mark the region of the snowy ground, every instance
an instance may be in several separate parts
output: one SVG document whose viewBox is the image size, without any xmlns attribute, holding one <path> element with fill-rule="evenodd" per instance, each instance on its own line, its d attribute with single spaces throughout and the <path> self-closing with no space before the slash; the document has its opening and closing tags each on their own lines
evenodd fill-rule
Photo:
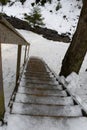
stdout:
<svg viewBox="0 0 87 130">
<path fill-rule="evenodd" d="M 75 31 L 76 27 L 79 17 L 82 5 L 82 0 L 71 0 L 73 1 L 67 0 L 60 0 L 61 8 L 57 11 L 56 12 L 56 7 L 58 3 L 58 1 L 57 0 L 53 0 L 52 3 L 53 4 L 46 3 L 45 6 L 42 7 L 40 6 L 42 17 L 44 17 L 44 22 L 46 27 L 49 28 L 53 29 L 58 31 L 59 34 L 64 33 L 69 33 L 67 32 L 71 33 L 71 38 L 72 36 Z M 24 19 L 24 13 L 30 13 L 32 8 L 31 3 L 35 2 L 35 0 L 25 0 L 27 1 L 23 4 L 25 5 L 21 5 L 21 3 L 17 1 L 16 3 L 11 6 L 10 7 L 8 3 L 4 8 L 3 13 L 4 11 L 7 15 L 12 16 L 10 15 L 15 16 L 21 19 Z M 16 0 L 12 0 L 10 1 L 14 1 Z M 1 7 L 0 5 L 0 9 L 1 11 Z"/>
<path fill-rule="evenodd" d="M 45 61 L 56 74 L 58 75 L 61 66 L 62 60 L 69 45 L 69 44 L 64 43 L 56 42 L 51 41 L 44 38 L 40 35 L 30 32 L 31 31 L 18 30 L 25 38 L 26 40 L 30 42 L 31 45 L 30 50 L 30 56 L 38 56 L 39 58 L 43 58 Z M 4 85 L 6 97 L 6 105 L 8 104 L 10 97 L 11 94 L 14 88 L 14 84 L 13 81 L 15 81 L 15 74 L 16 56 L 17 46 L 9 45 L 10 46 L 4 45 L 2 46 L 3 58 L 3 71 L 5 71 L 4 74 Z M 66 79 L 69 83 L 68 89 L 69 87 L 71 92 L 72 91 L 77 97 L 78 95 L 81 102 L 84 101 L 84 103 L 87 103 L 87 84 L 87 72 L 85 72 L 85 70 L 87 66 L 87 56 L 86 56 L 83 64 L 79 75 L 74 74 L 74 76 L 71 76 Z M 13 120 L 15 119 L 12 116 Z M 0 128 L 0 130 L 2 130 L 2 128 Z M 85 104 L 86 108 L 87 108 L 87 107 Z M 84 96 L 82 95 L 85 94 Z M 13 66 L 14 64 L 14 68 Z"/>
<path fill-rule="evenodd" d="M 62 7 L 57 13 L 54 9 L 55 5 L 57 0 L 54 0 L 54 2 L 50 7 L 49 4 L 46 4 L 45 7 L 41 7 L 41 9 L 43 17 L 45 17 L 44 21 L 46 25 L 46 27 L 57 30 L 59 33 L 63 33 L 70 32 L 73 36 L 74 31 L 75 31 L 81 9 L 80 9 L 77 7 L 82 6 L 82 1 L 72 0 L 73 1 L 68 0 L 62 1 L 64 0 L 61 0 Z M 57 42 L 52 42 L 54 41 L 47 40 L 40 35 L 38 35 L 29 31 L 19 30 L 18 30 L 30 43 L 31 44 L 30 51 L 30 56 L 37 56 L 43 59 L 56 74 L 58 74 L 60 70 L 62 61 L 63 58 L 69 45 L 69 44 Z M 4 88 L 5 96 L 6 108 L 7 110 L 7 105 L 9 101 L 11 95 L 15 85 L 16 61 L 17 50 L 17 46 L 15 45 L 2 45 L 2 50 L 3 66 Z M 66 79 L 69 84 L 67 87 L 68 87 L 73 94 L 77 96 L 81 103 L 83 102 L 83 104 L 87 110 L 87 72 L 85 71 L 87 68 L 87 55 L 86 55 L 82 66 L 80 71 L 79 75 L 74 74 L 69 77 Z M 29 10 L 32 9 L 30 3 L 34 1 L 35 0 L 27 0 L 27 2 L 23 6 L 18 2 L 17 2 L 11 7 L 8 5 L 4 7 L 4 12 L 5 12 L 9 15 L 17 16 L 18 17 L 22 19 L 23 19 L 23 14 L 31 11 Z M 63 19 L 63 17 L 65 14 L 67 18 Z M 49 12 L 51 9 L 53 12 L 54 13 Z M 1 128 L 0 126 L 0 130 L 2 130 L 5 128 Z M 23 55 L 22 57 L 22 64 L 23 62 Z M 0 9 L 1 11 L 1 6 Z M 15 0 L 11 0 L 13 1 Z"/>
<path fill-rule="evenodd" d="M 58 75 L 60 71 L 62 60 L 65 54 L 67 49 L 69 46 L 70 45 L 62 42 L 56 42 L 48 40 L 42 37 L 42 36 L 29 31 L 19 30 L 18 30 L 25 38 L 31 44 L 30 47 L 30 56 L 36 56 L 43 59 L 56 74 Z M 13 90 L 15 85 L 15 81 L 16 65 L 17 45 L 3 45 L 2 48 L 3 55 L 2 56 L 3 60 L 3 64 L 4 80 L 5 93 L 6 101 L 6 107 L 8 103 Z M 77 76 L 78 78 L 77 83 L 72 88 L 75 93 L 75 94 L 79 94 L 79 92 L 82 91 L 83 86 L 84 88 L 83 95 L 85 90 L 87 86 L 86 80 L 87 82 L 87 72 L 85 72 L 85 70 L 87 67 L 87 54 L 86 56 L 83 63 L 79 76 Z M 22 57 L 22 63 L 23 61 L 23 55 Z M 78 91 L 78 87 L 79 89 L 80 90 L 78 93 Z M 87 102 L 85 99 L 84 100 Z M 78 86 L 77 85 L 78 83 Z"/>
<path fill-rule="evenodd" d="M 8 103 L 10 99 L 10 98 L 15 86 L 15 82 L 16 78 L 15 80 L 16 73 L 16 69 L 17 59 L 17 45 L 15 45 L 3 44 L 2 47 L 2 57 L 3 71 L 3 75 L 4 89 L 5 97 L 5 101 L 6 109 L 8 104 Z M 22 51 L 21 66 L 22 66 L 24 58 L 24 47 L 22 47 Z"/>
</svg>

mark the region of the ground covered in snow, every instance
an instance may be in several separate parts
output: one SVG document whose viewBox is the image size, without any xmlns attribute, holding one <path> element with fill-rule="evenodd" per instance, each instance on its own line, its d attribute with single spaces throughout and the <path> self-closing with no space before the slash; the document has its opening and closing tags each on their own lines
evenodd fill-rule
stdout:
<svg viewBox="0 0 87 130">
<path fill-rule="evenodd" d="M 71 36 L 72 38 L 72 36 L 75 31 L 79 17 L 82 5 L 82 0 L 78 1 L 79 0 L 71 0 L 73 1 L 68 0 L 64 0 L 56 1 L 58 0 L 53 0 L 52 3 L 53 4 L 46 3 L 45 6 L 39 6 L 41 10 L 42 17 L 44 18 L 45 27 L 55 30 L 57 30 L 59 34 L 64 33 L 68 33 L 68 32 L 72 34 Z M 4 11 L 7 15 L 11 16 L 15 16 L 21 19 L 24 19 L 24 13 L 30 13 L 33 8 L 31 4 L 32 3 L 36 1 L 34 0 L 26 0 L 26 1 L 23 6 L 20 2 L 17 1 L 11 6 L 10 7 L 9 2 L 5 7 L 4 5 L 3 13 Z M 56 7 L 58 3 L 60 3 L 60 7 L 56 12 Z M 13 2 L 16 0 L 10 0 Z M 0 9 L 1 11 L 1 7 L 0 5 Z"/>
<path fill-rule="evenodd" d="M 55 1 L 51 4 L 53 5 L 46 4 L 45 7 L 40 7 L 41 9 L 42 16 L 45 18 L 44 21 L 46 27 L 56 30 L 61 34 L 62 33 L 70 32 L 73 36 L 74 31 L 75 31 L 81 9 L 80 6 L 82 6 L 82 1 L 72 0 L 73 1 L 67 0 L 63 1 L 63 0 L 60 1 L 62 5 L 62 9 L 61 7 L 56 13 L 55 8 L 55 7 L 57 0 L 53 0 Z M 61 67 L 62 61 L 66 52 L 69 46 L 69 42 L 68 44 L 60 42 L 56 42 L 48 40 L 44 38 L 40 35 L 38 35 L 29 31 L 19 30 L 18 30 L 25 38 L 26 40 L 30 42 L 31 45 L 30 50 L 30 56 L 35 56 L 43 59 L 56 74 L 58 75 Z M 4 87 L 5 96 L 6 110 L 11 95 L 15 85 L 16 64 L 17 47 L 16 45 L 2 45 L 2 49 L 3 67 Z M 85 107 L 87 111 L 87 72 L 85 71 L 87 68 L 87 55 L 86 55 L 80 71 L 79 75 L 77 75 L 74 73 L 68 77 L 67 77 L 66 81 L 68 82 L 68 86 L 67 86 L 74 95 L 76 95 L 80 102 L 85 106 Z M 8 15 L 12 15 L 22 19 L 24 19 L 23 14 L 26 13 L 30 12 L 32 8 L 31 3 L 35 0 L 27 0 L 23 6 L 18 2 L 16 2 L 13 6 L 9 7 L 9 5 L 5 6 L 4 9 L 4 13 L 5 11 Z M 15 117 L 16 119 L 19 120 L 19 117 Z M 1 128 L 0 126 L 0 130 L 2 130 L 5 128 Z M 23 55 L 22 57 L 22 64 L 23 62 Z M 52 10 L 52 12 L 49 11 Z M 1 11 L 1 6 L 0 9 Z M 13 1 L 15 0 L 11 0 Z"/>
<path fill-rule="evenodd" d="M 30 51 L 29 56 L 35 56 L 43 59 L 49 66 L 57 75 L 59 74 L 62 62 L 62 58 L 63 59 L 67 49 L 68 49 L 69 46 L 70 45 L 62 42 L 56 42 L 48 40 L 42 37 L 42 36 L 29 31 L 19 30 L 17 31 L 20 32 L 29 43 L 30 41 Z M 6 100 L 6 107 L 8 103 L 13 90 L 15 85 L 15 81 L 16 67 L 16 60 L 17 50 L 17 46 L 13 45 L 2 45 L 2 53 L 3 63 L 4 81 L 5 92 Z M 82 66 L 80 72 L 79 76 L 77 76 L 78 78 L 75 77 L 74 80 L 75 78 L 74 85 L 70 88 L 72 88 L 75 94 L 82 94 L 78 93 L 81 92 L 83 87 L 84 87 L 83 95 L 86 88 L 87 84 L 87 72 L 85 71 L 87 67 L 87 55 L 86 55 Z M 87 103 L 85 96 L 84 99 Z M 23 55 L 22 57 L 22 63 L 23 61 Z M 79 92 L 78 91 L 78 87 L 79 88 Z M 21 49 L 24 50 L 24 49 L 25 48 Z M 73 79 L 72 77 L 71 81 Z"/>
<path fill-rule="evenodd" d="M 55 42 L 48 40 L 44 38 L 40 35 L 30 32 L 31 31 L 18 30 L 18 32 L 20 32 L 29 43 L 30 41 L 30 56 L 35 56 L 43 59 L 56 74 L 58 75 L 61 67 L 62 59 L 63 59 L 67 49 L 68 49 L 69 46 L 70 45 L 62 42 Z M 9 101 L 10 97 L 15 85 L 14 83 L 15 79 L 15 70 L 16 62 L 17 46 L 6 45 L 2 45 L 3 68 L 4 76 L 4 85 L 6 100 L 6 108 Z M 85 70 L 87 67 L 87 55 L 86 55 L 79 75 L 69 76 L 71 77 L 66 79 L 66 80 L 69 84 L 68 88 L 70 88 L 70 91 L 77 95 L 80 102 L 84 101 L 84 103 L 87 103 L 87 88 L 87 72 Z M 14 121 L 15 119 L 15 117 L 11 117 L 13 118 Z M 18 118 L 19 122 L 21 121 Z M 0 128 L 0 130 L 2 130 L 2 128 Z M 84 94 L 85 94 L 84 97 L 83 94 Z M 23 56 L 22 59 L 23 61 Z M 83 97 L 82 99 L 82 95 Z M 86 104 L 85 105 L 86 107 Z M 12 122 L 13 124 L 13 121 Z"/>
</svg>

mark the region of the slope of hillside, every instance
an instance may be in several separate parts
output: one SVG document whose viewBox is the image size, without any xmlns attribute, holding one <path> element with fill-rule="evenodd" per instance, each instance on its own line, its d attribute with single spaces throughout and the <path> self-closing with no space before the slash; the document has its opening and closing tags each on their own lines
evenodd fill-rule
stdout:
<svg viewBox="0 0 87 130">
<path fill-rule="evenodd" d="M 42 17 L 44 17 L 44 19 L 45 27 L 58 31 L 59 34 L 64 33 L 69 33 L 73 34 L 75 31 L 78 20 L 80 13 L 82 5 L 82 0 L 71 0 L 73 1 L 68 0 L 64 0 L 56 1 L 58 0 L 53 0 L 51 4 L 48 3 L 48 2 L 43 6 L 37 5 L 40 7 L 41 11 Z M 30 13 L 33 8 L 31 4 L 36 1 L 34 0 L 26 0 L 26 1 L 23 6 L 20 2 L 17 1 L 12 5 L 10 7 L 9 2 L 5 7 L 4 5 L 3 13 L 4 11 L 7 15 L 12 16 L 10 15 L 17 17 L 21 19 L 24 19 L 24 13 Z M 59 8 L 56 12 L 56 8 L 59 3 Z M 16 0 L 11 0 L 11 2 L 13 2 Z M 1 5 L 0 7 L 0 12 L 1 10 Z"/>
</svg>

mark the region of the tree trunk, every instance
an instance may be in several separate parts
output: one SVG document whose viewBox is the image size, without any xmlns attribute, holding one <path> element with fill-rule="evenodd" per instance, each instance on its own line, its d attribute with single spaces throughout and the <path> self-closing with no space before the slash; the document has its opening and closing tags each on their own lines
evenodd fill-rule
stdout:
<svg viewBox="0 0 87 130">
<path fill-rule="evenodd" d="M 78 24 L 77 29 L 74 35 L 71 43 L 66 53 L 62 63 L 62 67 L 61 70 L 60 75 L 64 75 L 65 77 L 67 76 L 72 72 L 80 73 L 79 72 L 79 71 L 81 67 L 83 61 L 87 51 L 87 0 L 83 0 L 83 6 L 79 20 Z"/>
</svg>

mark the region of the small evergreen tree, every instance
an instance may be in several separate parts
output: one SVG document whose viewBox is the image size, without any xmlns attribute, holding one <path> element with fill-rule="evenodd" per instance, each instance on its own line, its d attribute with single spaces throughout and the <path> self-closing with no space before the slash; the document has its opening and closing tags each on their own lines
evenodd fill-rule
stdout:
<svg viewBox="0 0 87 130">
<path fill-rule="evenodd" d="M 28 14 L 24 14 L 25 18 L 29 23 L 31 26 L 35 27 L 36 26 L 40 26 L 38 25 L 44 26 L 43 20 L 44 18 L 43 19 L 41 15 L 40 8 L 38 7 L 34 7 L 32 11 L 28 16 Z"/>
</svg>

